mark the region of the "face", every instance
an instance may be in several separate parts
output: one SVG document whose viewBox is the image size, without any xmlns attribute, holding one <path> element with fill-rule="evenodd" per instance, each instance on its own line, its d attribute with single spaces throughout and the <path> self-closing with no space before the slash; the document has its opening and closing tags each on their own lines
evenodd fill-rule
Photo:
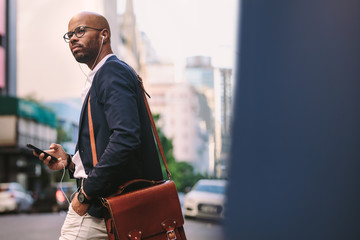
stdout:
<svg viewBox="0 0 360 240">
<path fill-rule="evenodd" d="M 93 30 L 86 27 L 85 33 L 82 37 L 78 38 L 75 34 L 71 37 L 69 44 L 70 49 L 73 55 L 78 62 L 83 63 L 90 65 L 94 62 L 97 56 L 100 46 L 99 38 L 100 36 L 100 31 Z M 95 24 L 91 25 L 91 21 L 87 21 L 87 17 L 75 17 L 70 20 L 68 27 L 68 31 L 70 32 L 74 31 L 77 27 L 81 26 L 85 26 L 96 27 Z"/>
</svg>

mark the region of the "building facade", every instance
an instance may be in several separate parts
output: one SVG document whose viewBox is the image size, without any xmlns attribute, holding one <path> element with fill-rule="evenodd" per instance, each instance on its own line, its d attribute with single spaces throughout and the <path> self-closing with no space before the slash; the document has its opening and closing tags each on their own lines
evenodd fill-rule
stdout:
<svg viewBox="0 0 360 240">
<path fill-rule="evenodd" d="M 54 112 L 37 103 L 14 97 L 4 96 L 0 96 L 0 182 L 19 182 L 26 189 L 39 192 L 43 185 L 42 181 L 44 176 L 42 176 L 45 168 L 42 162 L 33 156 L 32 151 L 25 146 L 29 143 L 41 149 L 47 149 L 50 144 L 56 141 L 57 136 L 56 125 L 56 117 Z"/>
<path fill-rule="evenodd" d="M 17 39 L 16 27 L 17 21 L 17 1 L 0 0 L 0 95 L 5 95 L 16 96 L 17 87 L 17 83 L 16 79 L 17 75 L 17 57 L 16 53 L 17 47 L 16 43 Z"/>
</svg>

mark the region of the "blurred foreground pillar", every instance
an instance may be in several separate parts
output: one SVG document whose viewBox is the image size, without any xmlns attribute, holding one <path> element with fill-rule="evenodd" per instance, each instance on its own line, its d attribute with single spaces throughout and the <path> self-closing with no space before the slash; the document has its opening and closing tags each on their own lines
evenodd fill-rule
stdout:
<svg viewBox="0 0 360 240">
<path fill-rule="evenodd" d="M 226 239 L 255 240 L 308 239 L 360 239 L 360 1 L 340 0 L 267 0 L 243 0 L 240 10 L 236 92 L 234 106 L 234 119 L 230 171 L 230 185 L 228 191 L 228 204 L 226 226 Z"/>
</svg>

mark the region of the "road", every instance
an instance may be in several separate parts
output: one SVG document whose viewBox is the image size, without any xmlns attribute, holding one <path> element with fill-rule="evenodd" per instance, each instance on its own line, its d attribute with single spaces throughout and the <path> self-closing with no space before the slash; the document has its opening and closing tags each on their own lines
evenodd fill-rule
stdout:
<svg viewBox="0 0 360 240">
<path fill-rule="evenodd" d="M 48 240 L 57 239 L 60 233 L 60 229 L 66 216 L 65 211 L 60 213 L 25 214 L 4 214 L 0 215 L 0 240 L 18 240 L 22 239 L 29 240 Z M 223 240 L 223 228 L 221 224 L 214 222 L 186 219 L 184 227 L 188 240 Z"/>
</svg>

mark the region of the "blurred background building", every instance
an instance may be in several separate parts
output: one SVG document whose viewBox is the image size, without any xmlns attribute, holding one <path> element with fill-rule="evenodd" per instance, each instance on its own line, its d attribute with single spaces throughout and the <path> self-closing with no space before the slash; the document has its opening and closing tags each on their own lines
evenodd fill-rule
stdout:
<svg viewBox="0 0 360 240">
<path fill-rule="evenodd" d="M 76 144 L 78 139 L 79 124 L 79 120 L 82 104 L 80 98 L 66 98 L 68 99 L 63 99 L 56 101 L 47 101 L 43 103 L 55 113 L 57 118 L 58 136 L 57 140 L 61 143 L 65 151 L 69 153 L 75 153 Z"/>
<path fill-rule="evenodd" d="M 213 66 L 211 57 L 204 55 L 188 56 L 181 71 L 174 61 L 159 56 L 147 34 L 138 30 L 133 0 L 87 0 L 55 2 L 51 0 L 35 1 L 18 0 L 14 1 L 0 0 L 0 109 L 0 134 L 2 138 L 9 135 L 9 139 L 0 139 L 0 182 L 18 181 L 26 188 L 35 191 L 45 185 L 49 178 L 53 181 L 52 172 L 43 171 L 44 167 L 24 146 L 28 142 L 45 149 L 52 143 L 60 140 L 68 152 L 74 153 L 78 130 L 78 119 L 81 107 L 80 92 L 85 81 L 88 68 L 75 62 L 67 44 L 63 41 L 62 36 L 67 30 L 67 23 L 74 14 L 84 10 L 95 11 L 105 16 L 109 21 L 112 33 L 112 47 L 115 54 L 135 68 L 144 80 L 145 87 L 151 96 L 149 103 L 154 114 L 161 114 L 158 124 L 163 130 L 166 136 L 173 141 L 175 160 L 190 163 L 196 172 L 212 177 L 227 178 L 227 154 L 229 142 L 233 79 L 231 68 Z M 47 90 L 38 91 L 37 86 Z M 44 122 L 45 116 L 52 116 Z M 52 17 L 55 12 L 57 17 Z"/>
</svg>

